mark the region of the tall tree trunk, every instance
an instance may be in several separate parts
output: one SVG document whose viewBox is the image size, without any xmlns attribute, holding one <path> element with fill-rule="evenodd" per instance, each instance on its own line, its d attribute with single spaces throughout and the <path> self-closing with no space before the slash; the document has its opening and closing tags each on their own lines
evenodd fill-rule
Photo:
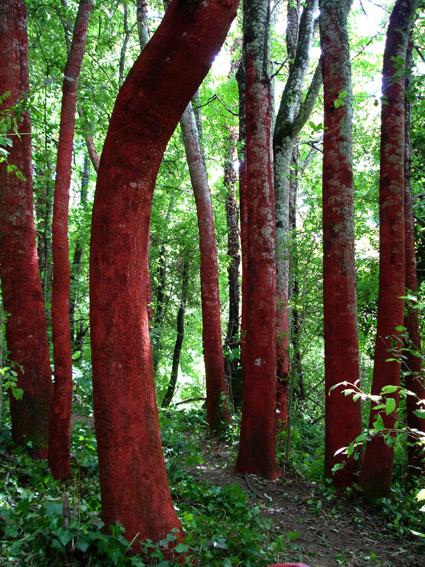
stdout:
<svg viewBox="0 0 425 567">
<path fill-rule="evenodd" d="M 246 296 L 246 330 L 243 360 L 243 407 L 240 440 L 236 469 L 244 473 L 255 473 L 270 479 L 276 479 L 280 473 L 275 456 L 276 367 L 275 334 L 276 307 L 275 248 L 275 228 L 273 170 L 271 139 L 272 119 L 269 72 L 269 30 L 270 4 L 268 0 L 244 0 L 244 64 L 246 75 L 246 199 L 249 236 L 247 249 Z"/>
<path fill-rule="evenodd" d="M 238 1 L 211 0 L 207 3 L 173 0 L 158 29 L 128 75 L 119 93 L 112 116 L 101 159 L 94 204 L 91 247 L 91 277 L 90 281 L 94 408 L 98 450 L 103 519 L 107 526 L 118 521 L 124 526 L 126 537 L 136 545 L 139 539 L 161 540 L 171 529 L 180 527 L 170 496 L 163 457 L 155 395 L 146 303 L 147 260 L 151 204 L 156 177 L 166 145 L 182 114 L 208 70 L 225 37 L 235 14 Z"/>
<path fill-rule="evenodd" d="M 84 238 L 77 235 L 71 268 L 70 317 L 70 331 L 73 344 L 73 350 L 76 351 L 76 342 L 77 334 L 75 326 L 75 315 L 78 298 L 79 276 L 80 278 L 81 267 L 84 250 Z M 89 183 L 90 169 L 90 159 L 88 154 L 84 155 L 83 171 L 81 180 L 80 199 L 80 205 L 84 212 L 86 212 L 87 204 L 87 196 Z"/>
<path fill-rule="evenodd" d="M 6 163 L 0 164 L 0 272 L 4 309 L 9 314 L 6 326 L 6 337 L 10 361 L 16 364 L 18 375 L 18 385 L 24 392 L 22 400 L 11 399 L 12 436 L 15 442 L 23 445 L 30 440 L 34 456 L 47 456 L 48 420 L 51 392 L 51 375 L 43 297 L 37 258 L 33 212 L 31 134 L 30 118 L 27 112 L 14 116 L 19 123 L 19 136 L 14 132 L 8 133 L 14 142 L 7 160 L 23 174 L 24 180 L 13 172 L 7 173 Z M 27 16 L 24 4 L 21 0 L 4 0 L 0 5 L 0 51 L 2 58 L 0 69 L 0 93 L 10 92 L 10 96 L 0 107 L 4 109 L 16 105 L 29 90 L 28 64 Z"/>
<path fill-rule="evenodd" d="M 227 149 L 224 168 L 224 178 L 225 200 L 227 231 L 227 253 L 229 257 L 228 278 L 229 302 L 229 309 L 228 322 L 225 343 L 226 354 L 225 358 L 226 378 L 233 395 L 233 387 L 237 381 L 237 373 L 239 361 L 236 355 L 239 339 L 239 309 L 240 297 L 239 274 L 240 257 L 239 234 L 239 217 L 236 196 L 237 172 L 235 168 L 235 164 L 237 157 L 237 135 L 234 129 L 229 128 L 228 132 Z"/>
<path fill-rule="evenodd" d="M 293 251 L 290 258 L 291 290 L 290 299 L 292 298 L 293 302 L 290 324 L 290 336 L 293 352 L 293 360 L 291 368 L 292 382 L 292 387 L 302 401 L 305 399 L 305 390 L 303 376 L 301 349 L 301 321 L 299 304 L 300 288 L 296 232 L 297 230 L 297 221 L 296 217 L 299 180 L 299 147 L 295 146 L 292 156 L 290 187 L 289 218 L 289 228 L 292 235 L 293 243 Z M 288 422 L 290 417 L 288 414 Z"/>
<path fill-rule="evenodd" d="M 320 0 L 320 32 L 322 55 L 322 69 L 324 92 L 324 143 L 323 166 L 323 277 L 325 372 L 325 475 L 332 478 L 336 487 L 344 487 L 352 484 L 357 462 L 352 459 L 346 463 L 344 455 L 335 456 L 336 451 L 349 445 L 361 432 L 361 404 L 343 394 L 344 386 L 334 387 L 345 380 L 352 385 L 359 380 L 359 353 L 357 329 L 357 310 L 354 251 L 354 208 L 352 160 L 352 102 L 351 71 L 347 22 L 352 0 L 342 0 L 336 9 L 334 0 Z M 344 468 L 334 473 L 332 469 L 337 464 L 345 461 Z"/>
<path fill-rule="evenodd" d="M 278 111 L 273 139 L 274 153 L 274 179 L 276 194 L 276 224 L 277 308 L 276 329 L 277 383 L 277 423 L 283 426 L 287 421 L 287 411 L 286 406 L 289 370 L 289 321 L 288 310 L 289 288 L 289 204 L 290 170 L 293 150 L 297 136 L 307 120 L 313 108 L 321 83 L 320 68 L 316 71 L 306 100 L 302 103 L 303 86 L 309 63 L 309 53 L 314 31 L 314 13 L 317 8 L 318 0 L 308 0 L 303 11 L 298 28 L 299 10 L 293 2 L 288 3 L 287 49 L 291 62 L 288 77 Z"/>
<path fill-rule="evenodd" d="M 415 248 L 415 230 L 411 186 L 411 142 L 410 138 L 411 118 L 411 105 L 407 96 L 410 85 L 410 75 L 412 68 L 412 56 L 413 42 L 410 36 L 406 58 L 407 76 L 405 82 L 405 144 L 404 157 L 405 237 L 406 271 L 406 280 L 405 285 L 407 292 L 415 296 L 418 290 L 416 257 Z M 404 324 L 408 333 L 409 340 L 406 364 L 408 372 L 405 381 L 406 388 L 416 394 L 419 399 L 425 399 L 425 387 L 423 374 L 422 357 L 418 355 L 421 351 L 421 338 L 420 333 L 418 311 L 410 307 L 405 316 Z M 424 448 L 417 443 L 417 438 L 413 435 L 409 438 L 408 453 L 408 471 L 411 476 L 419 476 L 425 469 L 424 456 Z M 409 428 L 425 433 L 425 420 L 414 414 L 419 408 L 416 398 L 407 395 L 407 424 Z"/>
<path fill-rule="evenodd" d="M 49 464 L 54 478 L 61 480 L 70 477 L 70 427 L 72 396 L 72 357 L 70 326 L 70 277 L 68 227 L 69 195 L 71 179 L 72 154 L 75 122 L 76 98 L 79 77 L 85 46 L 88 23 L 93 4 L 91 0 L 81 0 L 76 19 L 71 48 L 64 72 L 62 104 L 56 170 L 52 234 L 53 270 L 52 303 L 52 327 L 54 370 L 55 377 L 49 427 Z"/>
<path fill-rule="evenodd" d="M 186 255 L 183 259 L 182 274 L 182 287 L 180 304 L 177 316 L 177 321 L 176 325 L 177 329 L 177 335 L 173 354 L 171 375 L 168 387 L 162 403 L 162 407 L 168 407 L 172 401 L 175 391 L 177 382 L 181 353 L 184 337 L 184 326 L 185 310 L 188 297 L 189 281 L 189 259 Z"/>
<path fill-rule="evenodd" d="M 405 267 L 404 178 L 405 118 L 404 114 L 405 94 L 404 76 L 400 68 L 400 62 L 406 60 L 408 39 L 416 4 L 415 0 L 397 0 L 390 18 L 387 34 L 384 56 L 382 89 L 384 100 L 381 117 L 380 189 L 379 194 L 380 226 L 380 260 L 378 313 L 372 394 L 379 395 L 383 387 L 389 385 L 400 386 L 400 363 L 396 361 L 387 362 L 387 358 L 397 358 L 400 352 L 400 333 L 396 328 L 403 325 L 404 317 Z M 391 488 L 394 452 L 386 443 L 381 433 L 373 437 L 366 448 L 360 481 L 366 496 L 370 498 L 386 496 Z M 385 428 L 391 429 L 395 426 L 396 410 L 387 415 L 382 415 Z M 370 427 L 372 427 L 378 412 L 371 410 Z M 391 394 L 384 399 L 393 398 L 398 402 L 398 394 Z"/>
<path fill-rule="evenodd" d="M 241 295 L 242 299 L 241 310 L 240 339 L 241 361 L 242 373 L 243 375 L 245 345 L 246 323 L 246 308 L 247 304 L 246 300 L 247 264 L 248 232 L 246 199 L 247 195 L 246 180 L 246 114 L 245 110 L 246 88 L 245 84 L 246 80 L 243 56 L 237 69 L 236 78 L 238 87 L 239 109 L 239 131 L 238 136 L 239 146 L 239 193 L 240 215 L 240 230 L 242 269 Z M 232 393 L 235 407 L 239 407 L 242 402 L 242 387 L 237 389 L 234 384 Z M 237 385 L 241 386 L 240 381 Z"/>
<path fill-rule="evenodd" d="M 201 151 L 199 136 L 194 112 L 190 103 L 181 118 L 180 123 L 182 130 L 185 149 L 197 211 L 201 269 L 202 328 L 207 394 L 207 418 L 211 431 L 218 431 L 222 426 L 224 421 L 228 421 L 230 417 L 228 402 L 228 392 L 226 384 L 221 329 L 217 255 L 214 223 L 210 191 L 206 170 Z"/>
</svg>

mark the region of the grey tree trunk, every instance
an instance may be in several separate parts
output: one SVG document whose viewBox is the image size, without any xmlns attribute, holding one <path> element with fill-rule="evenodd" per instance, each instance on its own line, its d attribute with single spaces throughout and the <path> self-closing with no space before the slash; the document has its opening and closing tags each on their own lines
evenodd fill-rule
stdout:
<svg viewBox="0 0 425 567">
<path fill-rule="evenodd" d="M 188 256 L 183 257 L 182 276 L 182 287 L 180 304 L 177 316 L 177 320 L 176 324 L 177 330 L 176 340 L 173 354 L 171 375 L 167 391 L 162 402 L 162 407 L 168 407 L 172 401 L 175 391 L 178 377 L 178 373 L 184 336 L 184 324 L 186 304 L 188 299 L 189 281 L 189 260 Z"/>
</svg>

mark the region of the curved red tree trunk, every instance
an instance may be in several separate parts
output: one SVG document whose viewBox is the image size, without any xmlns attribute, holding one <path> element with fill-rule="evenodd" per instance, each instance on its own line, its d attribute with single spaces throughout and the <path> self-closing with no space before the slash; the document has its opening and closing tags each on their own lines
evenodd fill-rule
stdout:
<svg viewBox="0 0 425 567">
<path fill-rule="evenodd" d="M 381 156 L 379 204 L 380 210 L 380 260 L 378 317 L 372 390 L 372 394 L 379 394 L 385 385 L 400 385 L 400 363 L 396 361 L 387 362 L 387 358 L 394 358 L 399 351 L 400 343 L 399 333 L 395 327 L 403 325 L 404 309 L 405 273 L 404 172 L 405 117 L 404 113 L 405 93 L 404 77 L 400 69 L 400 61 L 406 61 L 408 38 L 416 4 L 415 0 L 397 0 L 389 21 L 384 57 L 382 90 L 384 98 L 381 119 Z M 377 435 L 367 444 L 360 481 L 366 496 L 371 498 L 385 496 L 391 489 L 393 461 L 393 449 L 387 446 L 382 435 Z M 393 429 L 396 418 L 396 411 L 388 415 L 383 415 L 385 428 Z M 376 411 L 371 411 L 370 428 L 376 417 Z M 391 394 L 394 398 L 398 401 L 397 394 Z"/>
<path fill-rule="evenodd" d="M 347 25 L 347 18 L 351 5 L 351 0 L 341 1 L 336 9 L 334 0 L 322 0 L 320 4 L 320 29 L 322 56 L 322 69 L 324 92 L 324 145 L 323 168 L 323 253 L 325 378 L 325 475 L 332 478 L 337 487 L 352 485 L 356 461 L 352 460 L 345 463 L 344 468 L 333 474 L 332 469 L 335 464 L 346 461 L 343 455 L 335 456 L 336 451 L 349 445 L 361 431 L 361 405 L 350 396 L 344 396 L 342 386 L 330 391 L 333 386 L 344 381 L 353 384 L 359 380 L 359 354 L 357 330 L 357 309 L 355 283 L 353 179 L 352 166 L 352 103 L 351 72 Z"/>
<path fill-rule="evenodd" d="M 246 0 L 244 4 L 244 50 L 246 81 L 246 199 L 249 236 L 247 250 L 246 294 L 243 298 L 246 302 L 246 332 L 243 353 L 243 407 L 239 450 L 236 469 L 241 472 L 258 474 L 270 479 L 277 478 L 280 474 L 275 457 L 276 390 L 276 370 L 275 329 L 276 304 L 275 263 L 275 229 L 273 169 L 271 139 L 272 117 L 270 87 L 268 72 L 268 51 L 263 48 L 268 45 L 269 2 L 265 0 Z"/>
<path fill-rule="evenodd" d="M 207 401 L 207 418 L 211 431 L 217 431 L 223 426 L 223 422 L 229 421 L 230 415 L 228 404 L 228 391 L 226 383 L 221 327 L 217 253 L 212 205 L 206 169 L 203 160 L 195 115 L 190 103 L 180 121 L 189 171 L 196 204 L 198 224 L 201 268 L 202 327 L 206 379 Z"/>
<path fill-rule="evenodd" d="M 51 392 L 51 377 L 43 296 L 38 267 L 33 212 L 31 134 L 30 118 L 27 112 L 20 114 L 16 111 L 15 117 L 19 124 L 20 138 L 13 131 L 9 134 L 13 142 L 8 159 L 9 164 L 16 167 L 26 178 L 21 180 L 14 172 L 7 172 L 6 163 L 0 164 L 0 273 L 5 311 L 9 314 L 6 329 L 7 346 L 10 352 L 9 360 L 17 364 L 18 386 L 25 391 L 22 400 L 11 399 L 12 434 L 15 442 L 21 444 L 31 441 L 34 455 L 47 457 L 48 420 Z M 0 51 L 2 58 L 0 69 L 0 95 L 8 91 L 10 95 L 1 106 L 1 111 L 20 102 L 29 90 L 28 66 L 27 15 L 23 1 L 17 0 L 5 0 L 0 5 Z"/>
<path fill-rule="evenodd" d="M 85 48 L 87 29 L 90 15 L 93 5 L 91 0 L 81 0 L 75 24 L 72 43 L 64 73 L 62 102 L 55 185 L 52 232 L 53 276 L 52 293 L 52 327 L 54 370 L 55 377 L 49 427 L 49 464 L 54 478 L 61 480 L 70 477 L 70 427 L 72 396 L 72 355 L 69 312 L 70 304 L 70 276 L 68 226 L 69 198 L 75 119 L 77 89 L 81 65 Z"/>
<path fill-rule="evenodd" d="M 236 11 L 237 1 L 210 0 L 209 2 L 173 0 L 157 31 L 131 70 L 118 95 L 101 158 L 94 204 L 91 247 L 91 274 L 90 281 L 94 403 L 103 516 L 106 525 L 116 522 L 122 523 L 128 538 L 159 540 L 179 524 L 170 496 L 163 457 L 154 388 L 151 349 L 146 308 L 147 258 L 151 204 L 156 176 L 166 145 L 182 114 L 208 70 L 225 37 Z"/>
</svg>

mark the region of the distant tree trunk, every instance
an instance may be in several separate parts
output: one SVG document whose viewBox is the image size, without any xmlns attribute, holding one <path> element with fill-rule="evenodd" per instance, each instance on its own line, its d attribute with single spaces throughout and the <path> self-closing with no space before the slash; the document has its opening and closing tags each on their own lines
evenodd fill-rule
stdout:
<svg viewBox="0 0 425 567">
<path fill-rule="evenodd" d="M 311 113 L 321 85 L 321 75 L 319 65 L 310 86 L 306 100 L 302 102 L 303 86 L 309 63 L 309 52 L 312 42 L 314 30 L 314 13 L 317 8 L 318 0 L 308 0 L 299 21 L 299 7 L 292 2 L 288 3 L 287 50 L 291 61 L 288 77 L 278 111 L 273 139 L 274 155 L 274 179 L 276 194 L 276 222 L 277 310 L 276 329 L 277 383 L 277 424 L 283 427 L 287 421 L 287 410 L 286 406 L 289 370 L 289 321 L 288 310 L 289 288 L 289 213 L 290 169 L 293 150 L 297 136 Z"/>
<path fill-rule="evenodd" d="M 158 270 L 157 283 L 155 291 L 156 301 L 155 300 L 156 308 L 154 314 L 150 308 L 151 314 L 150 320 L 153 332 L 152 337 L 154 375 L 156 375 L 157 369 L 160 361 L 161 353 L 161 337 L 168 304 L 169 296 L 167 298 L 167 263 L 166 244 L 164 241 L 160 246 L 158 260 Z M 170 221 L 175 201 L 174 192 L 171 192 L 165 219 L 166 226 Z M 151 287 L 150 273 L 148 283 L 147 281 L 148 303 L 152 304 L 152 297 L 153 293 Z"/>
<path fill-rule="evenodd" d="M 300 289 L 297 244 L 296 234 L 297 226 L 296 214 L 297 210 L 297 201 L 299 181 L 299 149 L 296 145 L 293 151 L 292 158 L 290 181 L 289 224 L 290 233 L 293 235 L 293 252 L 290 258 L 291 290 L 290 299 L 292 298 L 293 302 L 290 323 L 290 339 L 292 344 L 293 354 L 293 359 L 291 367 L 292 383 L 292 387 L 302 401 L 305 399 L 305 391 L 303 375 L 301 348 L 301 329 L 299 301 Z M 291 416 L 288 415 L 288 421 Z"/>
<path fill-rule="evenodd" d="M 177 335 L 173 354 L 171 375 L 167 391 L 162 402 L 162 407 L 168 407 L 172 401 L 175 391 L 177 382 L 181 353 L 184 337 L 184 326 L 185 310 L 188 297 L 189 281 L 189 258 L 184 256 L 182 270 L 182 287 L 180 304 L 177 316 Z"/>
<path fill-rule="evenodd" d="M 8 157 L 9 164 L 15 166 L 25 179 L 20 178 L 15 172 L 7 172 L 6 163 L 0 164 L 0 272 L 4 310 L 8 313 L 6 328 L 6 338 L 10 361 L 17 364 L 14 369 L 18 372 L 18 385 L 24 392 L 22 400 L 11 399 L 12 436 L 15 442 L 22 445 L 31 442 L 34 456 L 47 457 L 48 419 L 51 396 L 51 375 L 43 297 L 37 258 L 33 210 L 31 136 L 30 118 L 26 111 L 16 115 L 20 137 L 13 131 L 8 133 L 14 142 Z M 0 69 L 0 93 L 10 92 L 10 96 L 0 105 L 2 110 L 18 104 L 29 90 L 28 65 L 27 15 L 24 4 L 21 0 L 4 0 L 0 5 L 0 51 L 2 58 Z"/>
<path fill-rule="evenodd" d="M 49 425 L 49 463 L 54 479 L 63 480 L 70 476 L 70 427 L 72 396 L 72 356 L 70 326 L 70 275 L 68 229 L 69 194 L 71 181 L 72 156 L 75 122 L 76 98 L 79 77 L 85 46 L 88 23 L 93 4 L 91 0 L 81 0 L 77 14 L 71 47 L 64 72 L 63 90 L 55 185 L 52 234 L 53 270 L 52 303 L 52 327 L 54 370 L 55 377 Z"/>
<path fill-rule="evenodd" d="M 236 196 L 237 172 L 235 168 L 235 164 L 237 157 L 237 146 L 236 148 L 237 134 L 233 129 L 229 128 L 228 133 L 227 150 L 224 169 L 224 178 L 225 200 L 227 231 L 227 253 L 229 257 L 228 278 L 229 300 L 229 309 L 228 322 L 225 343 L 226 354 L 225 358 L 226 378 L 233 395 L 233 386 L 237 380 L 237 373 L 239 361 L 236 355 L 239 339 L 239 309 L 240 297 L 239 274 L 240 255 L 239 236 L 239 217 Z"/>
<path fill-rule="evenodd" d="M 243 360 L 243 407 L 239 450 L 236 467 L 239 472 L 257 474 L 270 479 L 276 479 L 280 474 L 275 455 L 276 370 L 275 329 L 276 316 L 275 233 L 273 170 L 271 139 L 272 118 L 269 73 L 269 30 L 270 4 L 268 0 L 244 0 L 244 43 L 243 48 L 246 79 L 246 198 L 249 235 L 247 250 L 246 295 L 243 299 L 246 303 L 246 330 Z"/>
<path fill-rule="evenodd" d="M 125 65 L 128 44 L 131 34 L 131 30 L 128 24 L 128 5 L 124 0 L 123 7 L 123 17 L 124 35 L 123 42 L 121 48 L 119 63 L 119 72 L 118 83 L 120 87 L 124 79 Z"/>
<path fill-rule="evenodd" d="M 387 358 L 397 358 L 400 353 L 400 333 L 397 327 L 403 325 L 404 317 L 405 267 L 404 177 L 405 115 L 404 111 L 405 97 L 404 77 L 399 63 L 406 60 L 408 39 L 416 4 L 415 0 L 397 0 L 389 21 L 384 57 L 382 90 L 384 99 L 381 118 L 381 155 L 379 205 L 380 209 L 380 266 L 377 329 L 372 394 L 379 395 L 383 387 L 389 385 L 400 386 L 400 363 L 396 361 L 387 362 Z M 388 494 L 391 488 L 394 451 L 392 447 L 388 447 L 382 435 L 375 435 L 366 448 L 360 481 L 366 496 L 370 498 L 382 497 Z M 385 428 L 393 429 L 396 419 L 396 410 L 388 415 L 382 415 Z M 370 427 L 372 427 L 378 412 L 371 410 Z M 398 403 L 398 396 L 396 392 L 383 398 L 394 398 Z"/>
<path fill-rule="evenodd" d="M 153 378 L 152 359 L 146 305 L 147 260 L 151 203 L 156 178 L 166 145 L 182 114 L 208 70 L 225 37 L 236 12 L 237 1 L 211 0 L 207 3 L 173 0 L 156 32 L 128 75 L 120 91 L 112 116 L 101 159 L 94 204 L 91 247 L 91 325 L 95 422 L 98 445 L 103 520 L 107 526 L 119 521 L 124 527 L 126 536 L 135 546 L 140 539 L 161 540 L 174 528 L 181 529 L 170 496 L 162 450 Z"/>
<path fill-rule="evenodd" d="M 70 306 L 70 324 L 71 336 L 74 351 L 80 350 L 76 348 L 76 342 L 77 335 L 75 325 L 75 314 L 78 297 L 79 280 L 84 249 L 84 238 L 77 235 L 71 268 L 71 283 Z M 87 195 L 89 183 L 90 169 L 90 159 L 87 153 L 84 157 L 83 170 L 81 181 L 80 200 L 80 205 L 84 212 L 86 211 L 87 203 Z"/>
<path fill-rule="evenodd" d="M 324 143 L 323 166 L 323 251 L 325 382 L 325 475 L 331 478 L 337 487 L 350 486 L 354 479 L 356 460 L 347 461 L 344 455 L 335 456 L 336 451 L 349 445 L 361 432 L 361 404 L 350 396 L 343 396 L 344 385 L 332 390 L 335 385 L 344 381 L 353 384 L 360 378 L 357 326 L 357 310 L 354 251 L 354 216 L 352 158 L 352 102 L 351 71 L 347 22 L 352 0 L 342 0 L 336 9 L 334 0 L 320 0 L 320 32 L 322 55 L 322 69 L 324 92 Z M 332 469 L 335 464 L 345 462 L 344 468 L 334 473 Z"/>
<path fill-rule="evenodd" d="M 137 12 L 137 21 L 139 41 L 140 47 L 142 51 L 149 40 L 149 32 L 147 20 L 148 18 L 148 4 L 147 0 L 136 0 Z"/>
<path fill-rule="evenodd" d="M 411 142 L 410 138 L 411 118 L 411 105 L 407 96 L 410 85 L 410 80 L 409 76 L 412 68 L 412 56 L 413 42 L 410 36 L 407 52 L 406 65 L 408 73 L 405 82 L 405 135 L 404 156 L 405 238 L 406 270 L 406 280 L 405 285 L 407 292 L 416 297 L 418 289 L 415 244 L 415 228 L 412 199 L 411 184 Z M 409 308 L 405 316 L 404 324 L 408 333 L 409 340 L 406 364 L 408 372 L 405 379 L 406 388 L 415 393 L 419 399 L 425 399 L 425 388 L 423 372 L 422 357 L 417 353 L 421 353 L 421 340 L 419 324 L 418 310 Z M 425 458 L 424 448 L 417 443 L 417 439 L 412 435 L 409 440 L 408 451 L 408 471 L 411 476 L 418 476 L 424 472 L 425 466 L 424 458 Z M 418 410 L 417 400 L 411 396 L 407 396 L 407 423 L 408 427 L 425 433 L 425 421 L 413 413 Z"/>
<path fill-rule="evenodd" d="M 245 81 L 246 81 L 243 56 L 237 69 L 236 78 L 238 87 L 239 109 L 239 132 L 238 136 L 239 146 L 239 193 L 240 215 L 240 230 L 242 269 L 241 297 L 242 295 L 241 310 L 240 339 L 241 359 L 242 375 L 244 366 L 243 362 L 245 347 L 246 319 L 246 306 L 247 258 L 248 236 L 247 212 L 246 195 L 247 197 L 246 180 L 246 123 L 245 102 L 246 94 Z M 238 383 L 233 385 L 232 389 L 233 401 L 235 407 L 239 407 L 242 402 L 242 385 L 240 379 Z"/>
<path fill-rule="evenodd" d="M 190 102 L 180 121 L 188 166 L 197 209 L 201 271 L 202 327 L 207 396 L 207 418 L 211 431 L 218 431 L 230 417 L 228 401 L 228 391 L 225 378 L 224 356 L 222 343 L 217 255 L 214 222 L 209 184 L 201 149 L 195 115 Z"/>
</svg>

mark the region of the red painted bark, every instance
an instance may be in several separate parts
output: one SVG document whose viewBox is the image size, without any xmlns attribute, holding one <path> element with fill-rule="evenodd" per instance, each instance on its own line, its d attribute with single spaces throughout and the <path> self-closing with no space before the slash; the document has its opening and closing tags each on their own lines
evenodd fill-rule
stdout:
<svg viewBox="0 0 425 567">
<path fill-rule="evenodd" d="M 203 160 L 196 120 L 190 103 L 182 116 L 180 123 L 182 129 L 186 155 L 191 181 L 196 203 L 199 237 L 201 272 L 202 328 L 206 380 L 207 400 L 207 418 L 211 431 L 217 431 L 223 427 L 223 422 L 229 421 L 230 417 L 222 342 L 217 254 L 214 223 L 211 198 L 206 169 Z"/>
<path fill-rule="evenodd" d="M 372 394 L 380 394 L 382 388 L 387 385 L 399 386 L 400 382 L 400 365 L 397 361 L 387 362 L 387 358 L 393 358 L 399 351 L 400 341 L 395 326 L 403 326 L 404 308 L 405 273 L 404 176 L 404 146 L 405 142 L 404 113 L 404 102 L 405 96 L 404 79 L 398 65 L 400 60 L 405 62 L 409 32 L 415 8 L 415 0 L 397 0 L 389 21 L 384 56 L 382 89 L 384 98 L 381 117 L 381 153 L 379 206 L 380 210 L 380 266 L 377 334 L 376 340 Z M 387 446 L 382 435 L 376 436 L 367 444 L 360 481 L 366 496 L 371 498 L 385 496 L 391 489 L 393 461 L 393 449 Z M 382 416 L 386 428 L 393 429 L 396 418 L 395 411 L 391 414 Z M 371 428 L 376 417 L 376 412 L 371 410 L 370 423 Z M 398 401 L 396 394 L 391 394 L 394 398 Z"/>
<path fill-rule="evenodd" d="M 341 487 L 352 485 L 356 461 L 348 461 L 342 470 L 332 474 L 332 466 L 346 460 L 342 455 L 335 457 L 335 452 L 349 445 L 361 431 L 361 405 L 342 393 L 345 387 L 341 386 L 331 391 L 332 386 L 344 381 L 353 384 L 359 380 L 359 354 L 357 330 L 354 248 L 354 220 L 352 154 L 352 100 L 350 59 L 347 28 L 347 18 L 352 0 L 340 2 L 336 9 L 334 1 L 321 0 L 320 27 L 324 97 L 323 215 L 323 254 L 325 378 L 325 475 L 333 478 L 334 485 Z"/>
<path fill-rule="evenodd" d="M 147 259 L 151 202 L 157 173 L 166 145 L 182 114 L 208 70 L 225 37 L 236 10 L 237 1 L 210 0 L 209 2 L 173 0 L 163 21 L 130 72 L 119 93 L 111 120 L 100 163 L 93 215 L 91 250 L 91 274 L 90 281 L 94 403 L 103 516 L 106 525 L 116 522 L 123 523 L 127 538 L 159 540 L 179 524 L 170 496 L 163 457 L 153 380 L 152 358 L 146 307 Z"/>
<path fill-rule="evenodd" d="M 275 335 L 276 302 L 275 263 L 275 229 L 273 171 L 271 139 L 272 118 L 270 84 L 267 74 L 268 54 L 264 47 L 267 43 L 270 2 L 262 0 L 247 0 L 244 4 L 245 11 L 244 34 L 244 52 L 246 79 L 246 199 L 249 236 L 247 250 L 246 294 L 243 298 L 246 302 L 246 329 L 243 360 L 243 407 L 239 451 L 236 466 L 237 470 L 244 473 L 254 473 L 274 480 L 280 474 L 275 457 L 276 366 Z"/>
<path fill-rule="evenodd" d="M 64 480 L 70 476 L 70 427 L 72 396 L 72 354 L 69 311 L 70 303 L 70 276 L 68 226 L 69 196 L 71 177 L 72 156 L 75 122 L 76 99 L 80 70 L 85 47 L 88 23 L 93 4 L 91 0 L 81 0 L 75 24 L 72 43 L 64 73 L 61 115 L 57 158 L 54 199 L 52 233 L 53 274 L 52 295 L 52 328 L 54 371 L 55 376 L 49 426 L 49 464 L 54 478 Z"/>
<path fill-rule="evenodd" d="M 407 396 L 407 424 L 409 428 L 425 433 L 425 420 L 414 414 L 420 408 L 417 404 L 417 399 L 425 399 L 425 388 L 422 363 L 422 358 L 416 354 L 421 352 L 421 340 L 419 324 L 418 310 L 409 307 L 404 322 L 408 334 L 409 340 L 406 364 L 408 371 L 405 378 L 405 384 L 407 389 L 415 393 L 417 397 Z M 407 292 L 416 296 L 418 287 L 417 276 L 417 268 L 415 246 L 415 228 L 411 188 L 411 142 L 410 138 L 411 116 L 411 106 L 406 92 L 405 101 L 405 137 L 404 160 L 405 233 L 406 277 L 405 285 Z M 418 445 L 416 435 L 410 435 L 408 450 L 408 471 L 411 476 L 418 476 L 425 471 L 424 448 Z M 406 61 L 409 75 L 412 68 L 412 55 L 413 43 L 410 37 Z M 405 80 L 406 91 L 410 88 L 408 76 Z"/>
<path fill-rule="evenodd" d="M 9 314 L 6 330 L 7 345 L 10 352 L 9 359 L 18 365 L 18 386 L 24 390 L 23 400 L 11 399 L 12 434 L 15 442 L 21 445 L 31 440 L 34 456 L 47 456 L 48 420 L 51 392 L 51 375 L 42 289 L 38 269 L 33 212 L 31 138 L 31 125 L 28 113 L 15 110 L 15 116 L 19 124 L 20 137 L 10 132 L 13 143 L 8 160 L 10 165 L 16 166 L 25 177 L 23 181 L 12 172 L 7 172 L 5 163 L 0 164 L 0 272 L 5 313 Z M 5 0 L 0 5 L 0 51 L 2 58 L 0 69 L 0 94 L 10 91 L 10 96 L 2 106 L 2 110 L 13 106 L 21 101 L 29 89 L 28 64 L 27 17 L 24 3 L 19 0 Z"/>
</svg>

